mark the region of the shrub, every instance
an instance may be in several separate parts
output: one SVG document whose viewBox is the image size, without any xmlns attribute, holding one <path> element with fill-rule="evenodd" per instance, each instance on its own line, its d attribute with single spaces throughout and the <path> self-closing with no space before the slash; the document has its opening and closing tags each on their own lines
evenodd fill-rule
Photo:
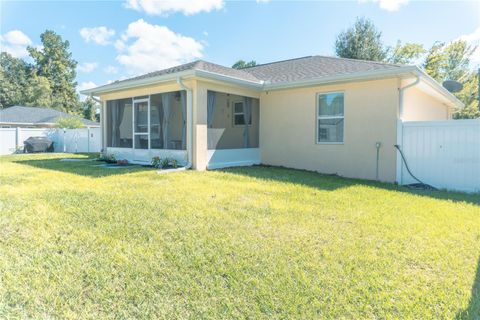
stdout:
<svg viewBox="0 0 480 320">
<path fill-rule="evenodd" d="M 117 163 L 116 159 L 114 154 L 102 153 L 99 158 L 100 161 L 103 161 L 107 163 Z"/>
<path fill-rule="evenodd" d="M 178 161 L 175 159 L 166 158 L 162 158 L 158 156 L 154 156 L 151 161 L 151 165 L 156 168 L 164 169 L 167 168 L 177 168 L 178 166 Z"/>
<path fill-rule="evenodd" d="M 76 117 L 61 117 L 56 120 L 56 126 L 60 128 L 71 129 L 75 129 L 84 127 L 83 123 L 79 117 L 75 116 Z"/>
</svg>

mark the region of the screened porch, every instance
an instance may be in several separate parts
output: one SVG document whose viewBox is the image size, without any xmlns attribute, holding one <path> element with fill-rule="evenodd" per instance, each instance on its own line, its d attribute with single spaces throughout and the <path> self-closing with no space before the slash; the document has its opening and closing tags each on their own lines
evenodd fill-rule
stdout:
<svg viewBox="0 0 480 320">
<path fill-rule="evenodd" d="M 221 92 L 207 91 L 207 115 L 208 137 L 208 168 L 216 168 L 232 166 L 250 165 L 260 163 L 259 138 L 259 122 L 260 116 L 259 103 L 259 99 Z"/>
<path fill-rule="evenodd" d="M 107 101 L 106 108 L 106 145 L 108 153 L 113 153 L 117 159 L 126 159 L 131 162 L 144 163 L 150 162 L 152 157 L 157 156 L 175 158 L 181 163 L 186 162 L 186 91 L 176 91 L 152 95 Z"/>
</svg>

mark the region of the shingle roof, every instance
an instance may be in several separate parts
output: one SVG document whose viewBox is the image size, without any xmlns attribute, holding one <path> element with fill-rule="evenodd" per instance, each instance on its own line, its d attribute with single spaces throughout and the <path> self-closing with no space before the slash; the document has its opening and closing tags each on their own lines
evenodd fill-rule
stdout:
<svg viewBox="0 0 480 320">
<path fill-rule="evenodd" d="M 401 65 L 392 64 L 369 61 L 323 56 L 309 56 L 305 57 L 269 63 L 243 69 L 242 70 L 268 83 L 279 83 L 306 80 L 331 76 L 351 74 L 378 70 L 395 69 L 401 67 Z"/>
<path fill-rule="evenodd" d="M 259 82 L 259 80 L 253 75 L 249 73 L 244 71 L 222 66 L 217 64 L 201 60 L 198 60 L 193 62 L 149 73 L 135 77 L 120 81 L 114 82 L 117 83 L 128 81 L 144 79 L 169 74 L 173 74 L 179 72 L 190 70 L 196 70 L 205 71 L 218 74 L 241 79 L 250 81 Z"/>
<path fill-rule="evenodd" d="M 377 70 L 393 69 L 401 67 L 401 65 L 392 64 L 369 61 L 323 56 L 309 56 L 299 58 L 269 63 L 259 65 L 239 70 L 200 60 L 185 64 L 157 71 L 120 81 L 114 83 L 144 79 L 190 70 L 199 70 L 259 83 L 263 82 L 274 83 L 288 82 L 318 78 L 336 75 L 349 74 Z"/>
<path fill-rule="evenodd" d="M 68 114 L 57 110 L 44 108 L 35 107 L 15 106 L 3 109 L 0 109 L 0 123 L 11 123 L 46 124 L 54 124 L 58 118 L 63 117 L 74 117 L 74 115 Z M 99 123 L 85 119 L 81 119 L 83 123 L 87 126 L 99 126 Z"/>
</svg>

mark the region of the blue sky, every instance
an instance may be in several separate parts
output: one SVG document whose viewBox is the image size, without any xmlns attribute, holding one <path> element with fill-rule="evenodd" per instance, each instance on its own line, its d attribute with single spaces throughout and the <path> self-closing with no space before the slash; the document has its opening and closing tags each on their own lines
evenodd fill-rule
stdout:
<svg viewBox="0 0 480 320">
<path fill-rule="evenodd" d="M 480 1 L 463 2 L 390 0 L 370 0 L 331 2 L 321 1 L 309 2 L 263 1 L 179 0 L 171 2 L 154 2 L 147 0 L 105 1 L 87 1 L 83 2 L 65 1 L 0 1 L 0 20 L 1 50 L 10 52 L 19 57 L 24 57 L 26 45 L 39 46 L 39 34 L 46 29 L 52 29 L 70 42 L 73 56 L 79 63 L 77 81 L 82 89 L 138 74 L 190 61 L 198 58 L 228 66 L 239 59 L 252 60 L 262 63 L 315 54 L 334 55 L 334 41 L 337 34 L 352 24 L 357 16 L 369 17 L 382 32 L 385 44 L 394 45 L 399 38 L 404 42 L 419 42 L 428 47 L 435 41 L 450 41 L 463 37 L 473 44 L 480 42 Z M 480 49 L 475 56 L 475 64 L 480 63 Z"/>
</svg>

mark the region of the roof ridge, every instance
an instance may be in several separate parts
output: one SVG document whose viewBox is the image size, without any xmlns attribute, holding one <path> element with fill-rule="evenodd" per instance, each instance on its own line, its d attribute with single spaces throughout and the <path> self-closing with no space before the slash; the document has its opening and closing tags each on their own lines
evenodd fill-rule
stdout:
<svg viewBox="0 0 480 320">
<path fill-rule="evenodd" d="M 403 66 L 407 66 L 405 65 L 392 63 L 377 61 L 361 59 L 347 58 L 333 56 L 323 55 L 316 55 L 312 57 L 318 57 L 332 59 L 345 60 L 359 62 L 364 62 L 382 65 L 395 66 L 399 66 L 399 67 Z"/>
<path fill-rule="evenodd" d="M 265 63 L 254 65 L 256 66 L 251 66 L 239 69 L 237 70 L 242 70 L 249 69 L 261 66 L 269 65 L 279 63 L 290 61 L 298 60 L 308 58 L 314 57 L 310 55 L 311 56 L 305 56 L 301 57 L 293 58 L 282 60 Z"/>
</svg>

